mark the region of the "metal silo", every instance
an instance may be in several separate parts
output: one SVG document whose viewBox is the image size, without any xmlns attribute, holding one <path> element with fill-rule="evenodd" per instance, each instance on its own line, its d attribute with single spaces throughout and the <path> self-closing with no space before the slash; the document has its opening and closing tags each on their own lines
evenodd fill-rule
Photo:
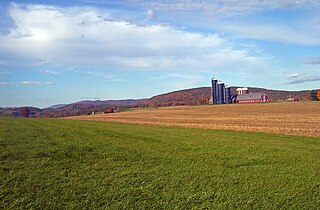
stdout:
<svg viewBox="0 0 320 210">
<path fill-rule="evenodd" d="M 224 95 L 225 91 L 225 84 L 223 83 L 219 83 L 217 84 L 218 88 L 218 103 L 220 104 L 224 104 L 225 102 L 225 93 Z"/>
<path fill-rule="evenodd" d="M 230 86 L 226 86 L 225 89 L 225 103 L 229 104 L 230 102 L 231 104 L 231 90 Z"/>
<path fill-rule="evenodd" d="M 211 94 L 212 100 L 212 104 L 217 104 L 217 99 L 218 101 L 217 94 L 218 96 L 217 91 L 217 85 L 218 81 L 219 80 L 212 78 L 211 83 L 212 81 Z"/>
</svg>

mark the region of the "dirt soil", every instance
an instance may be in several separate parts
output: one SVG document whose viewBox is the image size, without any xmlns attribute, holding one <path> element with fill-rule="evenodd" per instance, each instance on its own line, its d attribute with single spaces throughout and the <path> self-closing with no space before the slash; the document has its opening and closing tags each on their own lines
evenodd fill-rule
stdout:
<svg viewBox="0 0 320 210">
<path fill-rule="evenodd" d="M 140 124 L 187 127 L 194 128 L 215 129 L 232 130 L 265 132 L 272 133 L 298 135 L 320 137 L 320 102 L 280 102 L 278 103 L 267 103 L 216 105 L 194 106 L 184 106 L 157 108 L 139 109 L 117 113 L 83 116 L 67 117 L 67 119 L 104 121 Z"/>
</svg>

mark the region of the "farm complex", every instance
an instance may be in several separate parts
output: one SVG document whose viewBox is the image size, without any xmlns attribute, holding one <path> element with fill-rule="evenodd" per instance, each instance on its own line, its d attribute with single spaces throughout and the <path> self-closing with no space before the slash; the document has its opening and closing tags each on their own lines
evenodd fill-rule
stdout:
<svg viewBox="0 0 320 210">
<path fill-rule="evenodd" d="M 209 101 L 209 104 L 219 104 L 240 103 L 251 103 L 268 102 L 269 98 L 266 93 L 261 92 L 251 93 L 250 93 L 248 88 L 245 87 L 241 88 L 237 88 L 235 94 L 231 94 L 231 88 L 230 86 L 226 86 L 223 82 L 219 81 L 218 79 L 212 78 L 211 83 L 211 97 Z"/>
</svg>

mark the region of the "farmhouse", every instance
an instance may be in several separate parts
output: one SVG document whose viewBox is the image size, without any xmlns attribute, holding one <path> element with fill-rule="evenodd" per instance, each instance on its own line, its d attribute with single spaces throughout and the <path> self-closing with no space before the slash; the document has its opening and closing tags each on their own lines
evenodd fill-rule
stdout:
<svg viewBox="0 0 320 210">
<path fill-rule="evenodd" d="M 268 96 L 264 93 L 248 93 L 244 94 L 240 94 L 238 95 L 236 101 L 237 99 L 237 103 L 247 103 L 264 102 L 268 102 L 269 100 Z"/>
</svg>

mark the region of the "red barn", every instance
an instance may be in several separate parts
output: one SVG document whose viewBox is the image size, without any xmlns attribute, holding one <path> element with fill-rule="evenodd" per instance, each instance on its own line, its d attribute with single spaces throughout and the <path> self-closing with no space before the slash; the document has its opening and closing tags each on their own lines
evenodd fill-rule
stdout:
<svg viewBox="0 0 320 210">
<path fill-rule="evenodd" d="M 251 103 L 264 102 L 268 102 L 269 100 L 268 96 L 264 93 L 250 93 L 246 94 L 241 94 L 237 96 L 237 103 Z"/>
</svg>

